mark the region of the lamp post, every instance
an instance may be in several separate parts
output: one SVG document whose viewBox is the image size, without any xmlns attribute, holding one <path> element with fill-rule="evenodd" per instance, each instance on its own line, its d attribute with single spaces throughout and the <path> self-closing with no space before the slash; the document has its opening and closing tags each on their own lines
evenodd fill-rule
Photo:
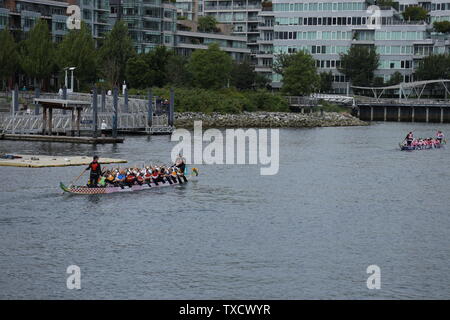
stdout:
<svg viewBox="0 0 450 320">
<path fill-rule="evenodd" d="M 69 69 L 71 72 L 71 88 L 70 92 L 73 93 L 74 89 L 74 69 L 75 71 L 76 67 L 70 67 Z"/>
<path fill-rule="evenodd" d="M 67 66 L 65 69 L 64 67 L 65 73 L 65 86 L 67 89 L 68 85 L 68 69 L 69 69 Z"/>
</svg>

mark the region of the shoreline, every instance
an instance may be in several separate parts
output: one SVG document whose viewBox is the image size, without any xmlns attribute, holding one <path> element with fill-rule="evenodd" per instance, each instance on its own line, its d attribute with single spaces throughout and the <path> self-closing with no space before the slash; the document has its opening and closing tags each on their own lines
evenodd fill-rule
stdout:
<svg viewBox="0 0 450 320">
<path fill-rule="evenodd" d="M 370 124 L 357 118 L 347 113 L 328 112 L 320 113 L 311 113 L 306 114 L 289 112 L 245 112 L 238 114 L 225 114 L 215 113 L 207 114 L 199 112 L 187 112 L 179 113 L 175 112 L 175 127 L 184 128 L 193 128 L 195 121 L 202 121 L 202 128 L 303 128 L 326 127 L 353 126 L 366 126 Z"/>
</svg>

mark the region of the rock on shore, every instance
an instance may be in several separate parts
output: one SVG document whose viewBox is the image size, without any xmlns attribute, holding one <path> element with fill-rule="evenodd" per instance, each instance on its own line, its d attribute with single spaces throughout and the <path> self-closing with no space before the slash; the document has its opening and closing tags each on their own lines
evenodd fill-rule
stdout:
<svg viewBox="0 0 450 320">
<path fill-rule="evenodd" d="M 201 120 L 203 128 L 287 128 L 301 128 L 324 127 L 347 126 L 360 126 L 369 124 L 347 113 L 325 112 L 323 114 L 317 113 L 308 114 L 285 112 L 246 112 L 239 114 L 225 114 L 215 113 L 207 114 L 195 112 L 186 112 L 182 113 L 175 113 L 175 126 L 179 128 L 193 128 L 194 121 Z"/>
</svg>

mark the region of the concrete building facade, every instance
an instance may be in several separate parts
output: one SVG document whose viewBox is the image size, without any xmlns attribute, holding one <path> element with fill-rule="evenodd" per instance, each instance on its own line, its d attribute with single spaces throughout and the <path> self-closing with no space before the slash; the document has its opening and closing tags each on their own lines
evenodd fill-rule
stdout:
<svg viewBox="0 0 450 320">
<path fill-rule="evenodd" d="M 347 93 L 349 86 L 348 79 L 338 71 L 341 53 L 346 53 L 352 45 L 363 45 L 375 48 L 380 55 L 380 65 L 375 75 L 387 82 L 395 72 L 401 73 L 405 82 L 414 81 L 414 70 L 420 60 L 432 53 L 443 53 L 449 51 L 447 36 L 439 36 L 432 31 L 432 22 L 437 21 L 450 20 L 450 1 L 436 0 L 425 1 L 407 0 L 401 0 L 394 6 L 380 6 L 378 10 L 373 10 L 374 1 L 352 0 L 340 0 L 336 1 L 322 0 L 307 1 L 303 0 L 273 0 L 274 30 L 274 36 L 273 45 L 275 54 L 282 53 L 293 53 L 303 49 L 308 52 L 314 57 L 319 72 L 333 72 L 333 88 L 336 93 Z M 402 16 L 402 12 L 409 6 L 421 6 L 428 10 L 430 18 L 426 22 L 420 21 L 405 21 Z M 273 84 L 276 88 L 281 86 L 281 75 L 273 74 Z"/>
</svg>

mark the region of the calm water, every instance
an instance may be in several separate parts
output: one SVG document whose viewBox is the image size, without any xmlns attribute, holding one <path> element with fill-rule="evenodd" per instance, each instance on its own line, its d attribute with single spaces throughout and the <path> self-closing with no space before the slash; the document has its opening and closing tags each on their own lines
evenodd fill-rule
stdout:
<svg viewBox="0 0 450 320">
<path fill-rule="evenodd" d="M 58 188 L 59 181 L 69 182 L 80 173 L 81 167 L 32 169 L 0 167 L 3 182 L 0 186 L 0 299 L 25 298 L 78 299 L 82 298 L 219 299 L 259 299 L 366 298 L 373 299 L 450 298 L 450 201 L 448 194 L 450 187 L 449 149 L 408 152 L 400 152 L 395 146 L 414 127 L 416 136 L 433 134 L 438 125 L 381 123 L 369 127 L 280 130 L 280 170 L 277 176 L 259 176 L 259 166 L 200 166 L 200 178 L 184 186 L 132 193 L 97 196 L 63 196 Z M 99 155 L 129 159 L 132 164 L 153 161 L 168 162 L 172 143 L 164 136 L 150 137 L 127 137 L 126 144 L 99 146 L 0 141 L 0 152 L 64 155 Z M 70 291 L 66 287 L 66 268 L 72 263 L 81 267 L 83 289 Z M 381 290 L 367 290 L 366 267 L 376 263 L 381 269 Z M 440 129 L 450 135 L 450 125 L 440 125 Z"/>
</svg>

